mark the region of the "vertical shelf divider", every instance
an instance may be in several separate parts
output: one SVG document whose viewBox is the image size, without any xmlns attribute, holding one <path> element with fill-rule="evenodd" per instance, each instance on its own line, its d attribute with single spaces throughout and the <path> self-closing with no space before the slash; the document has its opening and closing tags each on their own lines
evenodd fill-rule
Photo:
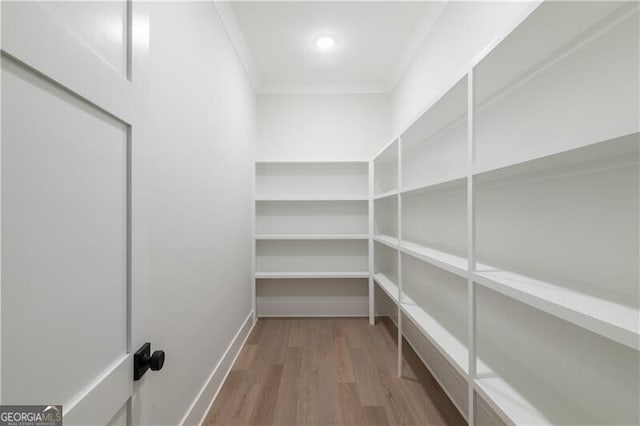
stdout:
<svg viewBox="0 0 640 426">
<path fill-rule="evenodd" d="M 473 167 L 475 155 L 474 138 L 474 112 L 475 104 L 474 81 L 474 71 L 471 67 L 467 76 L 468 89 L 467 94 L 468 100 L 467 113 L 467 225 L 468 287 L 467 293 L 468 303 L 467 311 L 468 325 L 468 424 L 471 426 L 475 425 L 475 404 L 474 385 L 477 374 L 476 335 L 476 287 L 473 278 L 473 274 L 476 268 L 475 252 L 476 248 L 475 233 L 475 211 Z"/>
<path fill-rule="evenodd" d="M 368 232 L 369 236 L 368 241 L 368 253 L 369 279 L 368 283 L 369 303 L 369 324 L 373 326 L 375 323 L 375 290 L 373 276 L 375 272 L 374 267 L 374 245 L 373 241 L 374 231 L 374 203 L 373 199 L 374 195 L 374 161 L 370 160 L 368 163 L 368 184 L 369 188 L 368 215 Z"/>
<path fill-rule="evenodd" d="M 397 142 L 397 186 L 398 190 L 396 195 L 397 199 L 397 265 L 398 287 L 398 312 L 398 377 L 402 377 L 403 352 L 402 354 L 403 332 L 402 309 L 403 280 L 402 277 L 402 253 L 400 249 L 402 237 L 402 197 L 401 193 L 402 187 L 402 138 L 398 137 Z"/>
<path fill-rule="evenodd" d="M 256 209 L 256 197 L 257 189 L 256 180 L 257 174 L 255 156 L 255 149 L 253 155 L 254 153 L 252 172 L 251 181 L 252 179 L 252 185 L 251 192 L 252 190 L 251 209 L 251 284 L 251 292 L 252 298 L 251 303 L 253 315 L 253 323 L 255 324 L 258 318 L 257 306 L 256 269 L 256 260 L 257 246 L 256 239 L 257 229 L 256 216 L 257 218 Z"/>
</svg>

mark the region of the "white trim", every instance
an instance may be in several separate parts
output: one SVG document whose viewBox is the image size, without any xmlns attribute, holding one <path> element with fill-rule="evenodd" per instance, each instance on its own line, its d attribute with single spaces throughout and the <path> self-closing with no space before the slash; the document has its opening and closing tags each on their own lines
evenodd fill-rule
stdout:
<svg viewBox="0 0 640 426">
<path fill-rule="evenodd" d="M 133 358 L 131 354 L 126 354 L 113 363 L 70 401 L 64 404 L 63 421 L 65 425 L 82 424 L 90 418 L 97 424 L 106 424 L 121 407 L 132 393 L 133 381 Z"/>
<path fill-rule="evenodd" d="M 368 296 L 338 296 L 334 297 L 257 297 L 258 317 L 368 317 L 369 309 L 369 300 Z"/>
<path fill-rule="evenodd" d="M 180 422 L 179 425 L 202 425 L 230 372 L 240 352 L 256 323 L 253 319 L 255 313 L 251 311 L 225 351 L 223 355 L 213 370 Z"/>
<path fill-rule="evenodd" d="M 262 83 L 254 61 L 239 24 L 231 6 L 229 1 L 214 0 L 213 3 L 215 9 L 241 63 L 256 92 L 260 89 Z"/>
<path fill-rule="evenodd" d="M 428 2 L 417 25 L 415 25 L 413 30 L 407 41 L 399 59 L 395 63 L 391 78 L 389 82 L 388 92 L 390 92 L 395 88 L 402 77 L 424 43 L 430 36 L 434 27 L 436 25 L 445 9 L 449 6 L 451 0 L 445 0 L 441 2 Z"/>
</svg>

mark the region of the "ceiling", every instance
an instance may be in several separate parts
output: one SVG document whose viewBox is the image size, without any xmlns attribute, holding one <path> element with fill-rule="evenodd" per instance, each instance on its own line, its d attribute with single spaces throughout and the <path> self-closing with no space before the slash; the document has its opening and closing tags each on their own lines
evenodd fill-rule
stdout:
<svg viewBox="0 0 640 426">
<path fill-rule="evenodd" d="M 444 9 L 446 2 L 411 2 L 391 1 L 347 2 L 287 1 L 281 2 L 259 1 L 251 2 L 238 1 L 223 3 L 219 12 L 245 67 L 259 92 L 264 93 L 367 93 L 389 92 Z M 318 51 L 314 44 L 317 37 L 331 35 L 337 42 L 331 51 Z"/>
</svg>

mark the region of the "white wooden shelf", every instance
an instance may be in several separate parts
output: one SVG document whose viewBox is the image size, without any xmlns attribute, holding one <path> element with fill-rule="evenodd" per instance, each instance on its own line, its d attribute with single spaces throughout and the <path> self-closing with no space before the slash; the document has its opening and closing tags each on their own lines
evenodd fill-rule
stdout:
<svg viewBox="0 0 640 426">
<path fill-rule="evenodd" d="M 377 200 L 386 198 L 394 196 L 398 194 L 398 189 L 394 189 L 389 191 L 388 191 L 374 196 L 374 200 Z"/>
<path fill-rule="evenodd" d="M 638 95 L 640 7 L 637 2 L 542 2 L 515 20 L 512 31 L 485 51 L 459 79 L 388 144 L 373 160 L 374 263 L 375 281 L 409 321 L 408 338 L 417 337 L 416 347 L 456 404 L 469 414 L 476 395 L 487 402 L 486 423 L 529 424 L 640 424 L 637 402 L 640 395 L 637 361 L 640 350 L 640 310 L 637 286 L 640 138 L 640 99 Z M 447 379 L 447 372 L 458 372 L 468 383 Z M 398 346 L 398 374 L 402 373 L 402 345 Z M 469 416 L 469 423 L 481 421 L 477 414 Z M 477 263 L 478 258 L 500 268 Z M 405 334 L 401 320 L 398 332 Z"/>
<path fill-rule="evenodd" d="M 389 247 L 393 249 L 397 249 L 398 247 L 398 239 L 394 237 L 389 235 L 380 234 L 374 236 L 374 241 L 376 241 Z"/>
<path fill-rule="evenodd" d="M 602 336 L 640 351 L 640 311 L 631 307 L 619 304 L 562 286 L 534 279 L 518 274 L 479 264 L 476 271 L 473 275 L 474 281 L 497 292 L 596 333 Z"/>
<path fill-rule="evenodd" d="M 406 241 L 401 241 L 400 248 L 402 252 L 418 259 L 422 260 L 447 271 L 464 278 L 468 278 L 468 263 L 467 259 L 413 243 Z"/>
<path fill-rule="evenodd" d="M 271 166 L 276 167 L 280 166 L 289 167 L 304 167 L 315 166 L 320 167 L 324 169 L 337 166 L 357 166 L 364 167 L 368 166 L 368 161 L 349 160 L 327 161 L 274 161 L 255 161 L 256 166 Z"/>
<path fill-rule="evenodd" d="M 449 361 L 463 377 L 467 377 L 468 371 L 468 352 L 464 344 L 449 332 L 446 328 L 419 306 L 404 292 L 401 296 L 402 302 L 400 306 L 405 315 L 411 320 L 424 336 L 428 338 L 431 342 Z M 396 284 L 383 273 L 376 273 L 373 278 L 380 287 L 397 306 L 398 303 L 398 288 Z"/>
<path fill-rule="evenodd" d="M 369 238 L 368 234 L 256 234 L 256 240 L 366 240 Z"/>
<path fill-rule="evenodd" d="M 410 299 L 407 295 L 403 293 L 402 298 L 401 308 L 404 313 L 414 324 L 431 342 L 461 375 L 466 378 L 468 374 L 468 352 L 465 344 L 461 342 L 440 323 L 426 311 Z"/>
<path fill-rule="evenodd" d="M 528 151 L 494 163 L 473 166 L 473 174 L 483 180 L 502 180 L 543 175 L 548 177 L 560 174 L 566 175 L 623 166 L 630 163 L 637 162 L 638 144 L 638 133 L 634 133 L 609 139 L 594 141 L 588 144 L 559 144 L 539 146 Z"/>
<path fill-rule="evenodd" d="M 444 176 L 437 179 L 433 179 L 420 184 L 417 184 L 403 187 L 400 193 L 403 195 L 418 195 L 422 193 L 460 189 L 464 189 L 466 182 L 466 173 L 459 172 Z"/>
<path fill-rule="evenodd" d="M 517 384 L 511 382 L 506 378 L 499 375 L 494 372 L 482 362 L 478 362 L 478 377 L 473 384 L 474 388 L 484 400 L 488 402 L 505 423 L 517 425 L 570 424 L 590 425 L 601 424 L 603 422 L 590 415 L 564 395 L 542 381 L 536 376 L 506 356 L 502 356 L 500 360 L 503 371 L 507 371 L 509 376 L 518 378 Z"/>
<path fill-rule="evenodd" d="M 374 311 L 369 309 L 365 290 L 370 290 L 369 253 L 371 244 L 370 217 L 372 184 L 371 161 L 259 161 L 255 163 L 254 250 L 254 302 L 258 315 L 281 316 L 358 316 Z"/>
<path fill-rule="evenodd" d="M 267 196 L 257 195 L 255 198 L 256 201 L 368 201 L 368 196 L 364 195 L 360 196 L 358 195 L 350 196 L 334 195 L 336 196 L 328 195 L 320 195 L 306 196 L 302 195 L 296 196 L 276 196 L 278 195 L 271 196 Z"/>
<path fill-rule="evenodd" d="M 327 279 L 354 278 L 369 278 L 369 272 L 365 271 L 354 272 L 345 271 L 341 272 L 256 272 L 255 277 L 258 279 L 314 279 L 323 278 Z"/>
<path fill-rule="evenodd" d="M 398 288 L 396 284 L 383 273 L 376 273 L 373 277 L 375 281 L 380 287 L 389 297 L 396 305 L 398 302 Z"/>
</svg>

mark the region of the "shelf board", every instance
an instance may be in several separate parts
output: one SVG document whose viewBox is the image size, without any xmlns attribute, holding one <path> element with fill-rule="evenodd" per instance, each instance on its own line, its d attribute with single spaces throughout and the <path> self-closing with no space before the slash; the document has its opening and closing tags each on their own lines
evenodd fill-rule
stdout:
<svg viewBox="0 0 640 426">
<path fill-rule="evenodd" d="M 401 302 L 401 309 L 405 314 L 431 343 L 436 347 L 455 369 L 465 378 L 468 376 L 468 352 L 466 346 L 462 343 L 441 324 L 421 307 L 414 302 L 404 293 L 401 297 L 408 302 Z"/>
<path fill-rule="evenodd" d="M 368 166 L 368 161 L 351 160 L 321 161 L 317 161 L 257 161 L 254 163 L 258 166 L 363 166 L 361 167 Z"/>
<path fill-rule="evenodd" d="M 373 239 L 378 242 L 387 246 L 393 249 L 398 249 L 398 239 L 392 236 L 383 234 L 378 234 L 380 235 L 375 235 Z"/>
<path fill-rule="evenodd" d="M 544 424 L 582 424 L 587 425 L 603 423 L 578 406 L 565 395 L 548 385 L 531 372 L 508 356 L 501 355 L 499 359 L 501 371 L 509 376 L 518 378 L 518 384 L 515 385 L 493 371 L 485 364 L 478 360 L 478 377 L 474 381 L 473 386 L 480 396 L 484 399 L 507 424 L 523 425 Z M 495 347 L 485 345 L 487 350 L 496 353 Z"/>
<path fill-rule="evenodd" d="M 369 278 L 369 273 L 366 271 L 357 272 L 346 271 L 342 272 L 256 272 L 255 277 L 257 279 L 297 279 L 320 278 Z"/>
<path fill-rule="evenodd" d="M 472 276 L 475 282 L 502 294 L 581 327 L 636 350 L 640 350 L 640 310 L 573 290 L 569 288 L 480 264 Z"/>
<path fill-rule="evenodd" d="M 256 240 L 366 240 L 369 238 L 368 234 L 256 234 Z"/>
<path fill-rule="evenodd" d="M 374 200 L 377 200 L 391 197 L 398 194 L 398 189 L 394 189 L 374 196 Z"/>
<path fill-rule="evenodd" d="M 493 163 L 477 164 L 473 166 L 473 175 L 479 178 L 480 182 L 518 178 L 525 178 L 538 175 L 575 174 L 606 168 L 623 166 L 627 164 L 637 163 L 639 133 L 632 133 L 625 135 L 620 135 L 609 139 L 580 144 L 574 143 L 554 143 L 535 147 L 519 152 L 508 158 L 504 158 Z"/>
<path fill-rule="evenodd" d="M 423 183 L 402 187 L 401 194 L 405 196 L 412 196 L 435 192 L 444 192 L 449 191 L 462 190 L 466 188 L 466 173 L 452 173 L 452 174 L 427 181 Z"/>
<path fill-rule="evenodd" d="M 334 196 L 328 195 L 309 196 L 303 195 L 298 196 L 256 196 L 255 199 L 257 201 L 368 201 L 369 198 L 366 196 L 344 196 L 338 195 Z"/>
<path fill-rule="evenodd" d="M 375 282 L 379 285 L 384 292 L 397 304 L 398 302 L 398 288 L 396 284 L 383 273 L 376 273 L 373 277 Z"/>
<path fill-rule="evenodd" d="M 468 263 L 467 259 L 453 255 L 403 240 L 400 245 L 400 250 L 405 253 L 413 257 L 428 263 L 464 278 L 468 278 Z"/>
<path fill-rule="evenodd" d="M 398 138 L 396 137 L 385 145 L 378 153 L 374 158 L 374 162 L 380 163 L 397 162 L 398 146 Z"/>
</svg>

